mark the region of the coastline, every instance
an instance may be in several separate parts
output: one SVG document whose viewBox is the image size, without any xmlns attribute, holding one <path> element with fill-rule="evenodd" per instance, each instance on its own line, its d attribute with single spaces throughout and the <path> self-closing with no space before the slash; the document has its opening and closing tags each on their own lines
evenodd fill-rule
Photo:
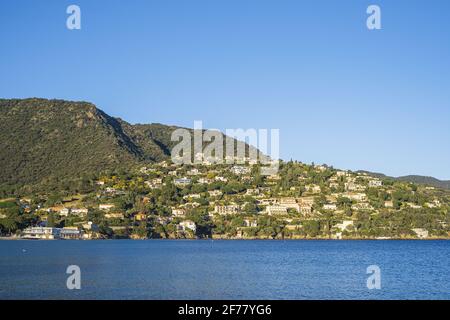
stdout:
<svg viewBox="0 0 450 320">
<path fill-rule="evenodd" d="M 435 237 L 423 238 L 407 237 L 385 238 L 370 238 L 356 237 L 337 239 L 320 237 L 314 238 L 277 238 L 273 239 L 269 238 L 249 238 L 227 237 L 207 238 L 203 239 L 195 238 L 158 238 L 136 239 L 129 238 L 113 239 L 29 239 L 17 237 L 0 237 L 0 241 L 49 241 L 69 241 L 67 240 L 76 241 L 115 241 L 119 240 L 140 241 L 176 241 L 180 240 L 195 241 L 432 241 L 436 240 L 443 241 L 450 241 L 450 237 Z"/>
</svg>

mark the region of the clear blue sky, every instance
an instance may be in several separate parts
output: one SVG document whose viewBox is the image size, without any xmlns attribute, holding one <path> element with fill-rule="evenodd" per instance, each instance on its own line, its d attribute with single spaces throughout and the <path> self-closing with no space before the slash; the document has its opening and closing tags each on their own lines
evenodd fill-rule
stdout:
<svg viewBox="0 0 450 320">
<path fill-rule="evenodd" d="M 280 128 L 281 158 L 334 165 L 338 168 L 372 170 L 396 176 L 410 174 L 430 175 L 443 179 L 450 179 L 450 1 L 352 0 L 307 1 L 221 0 L 162 0 L 140 1 L 64 0 L 42 1 L 2 0 L 0 4 L 0 97 L 7 98 L 41 97 L 91 101 L 108 113 L 134 123 L 158 122 L 193 127 L 193 120 L 203 120 L 204 127 L 223 129 L 230 128 Z M 371 4 L 379 4 L 382 11 L 382 30 L 370 31 L 366 28 L 366 7 Z M 66 7 L 71 4 L 80 5 L 82 15 L 82 30 L 66 30 Z"/>
</svg>

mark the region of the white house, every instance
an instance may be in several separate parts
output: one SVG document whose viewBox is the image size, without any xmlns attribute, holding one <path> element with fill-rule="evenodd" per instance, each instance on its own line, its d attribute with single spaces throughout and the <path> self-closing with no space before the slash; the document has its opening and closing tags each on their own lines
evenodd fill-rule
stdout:
<svg viewBox="0 0 450 320">
<path fill-rule="evenodd" d="M 267 206 L 265 210 L 268 215 L 283 215 L 287 214 L 287 208 L 283 206 L 277 205 L 273 205 L 271 206 Z"/>
<path fill-rule="evenodd" d="M 188 228 L 194 232 L 196 231 L 196 225 L 193 221 L 187 220 L 183 221 L 178 224 L 178 230 L 183 231 L 187 231 Z"/>
<path fill-rule="evenodd" d="M 81 216 L 86 216 L 88 213 L 88 209 L 86 208 L 73 208 L 71 209 L 71 213 L 72 215 Z"/>
<path fill-rule="evenodd" d="M 59 228 L 45 227 L 31 227 L 24 229 L 22 233 L 22 238 L 27 239 L 58 239 L 60 236 L 61 229 Z"/>
<path fill-rule="evenodd" d="M 225 215 L 236 214 L 240 212 L 240 206 L 236 205 L 216 205 L 214 211 L 216 213 L 217 213 L 221 215 Z"/>
</svg>

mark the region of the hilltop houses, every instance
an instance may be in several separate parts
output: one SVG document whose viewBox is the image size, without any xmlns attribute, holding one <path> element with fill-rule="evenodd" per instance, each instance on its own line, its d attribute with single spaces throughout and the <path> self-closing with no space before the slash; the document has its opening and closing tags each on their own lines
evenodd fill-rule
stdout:
<svg viewBox="0 0 450 320">
<path fill-rule="evenodd" d="M 269 215 L 285 215 L 289 212 L 287 212 L 287 208 L 283 206 L 281 206 L 277 204 L 278 205 L 270 205 L 266 207 L 265 212 Z"/>
<path fill-rule="evenodd" d="M 278 202 L 280 206 L 284 207 L 287 209 L 292 209 L 296 211 L 296 212 L 300 212 L 300 205 L 298 204 L 296 199 L 292 197 L 283 197 L 285 198 L 280 198 Z"/>
<path fill-rule="evenodd" d="M 214 209 L 214 212 L 220 215 L 229 215 L 236 214 L 240 212 L 240 206 L 236 205 L 216 205 Z"/>
<path fill-rule="evenodd" d="M 113 204 L 108 203 L 106 204 L 99 204 L 99 210 L 108 211 L 114 208 L 116 206 Z"/>
<path fill-rule="evenodd" d="M 185 232 L 189 230 L 195 233 L 196 231 L 196 225 L 193 221 L 187 220 L 183 221 L 178 224 L 178 230 L 181 231 Z"/>
<path fill-rule="evenodd" d="M 192 183 L 192 180 L 190 178 L 182 177 L 184 178 L 179 178 L 174 180 L 174 184 L 178 186 L 186 186 Z"/>
<path fill-rule="evenodd" d="M 338 170 L 325 166 L 311 166 L 295 162 L 281 163 L 279 171 L 270 176 L 264 175 L 254 176 L 251 164 L 198 164 L 183 166 L 166 161 L 166 165 L 150 164 L 143 170 L 136 169 L 128 175 L 103 175 L 91 194 L 71 196 L 46 202 L 45 197 L 37 203 L 16 200 L 21 211 L 32 216 L 34 225 L 23 228 L 22 237 L 32 239 L 84 239 L 107 238 L 192 238 L 199 237 L 232 238 L 330 238 L 360 237 L 365 238 L 401 237 L 408 238 L 450 237 L 450 231 L 445 213 L 450 211 L 450 192 L 405 182 L 383 180 L 367 174 Z M 0 206 L 0 219 L 6 219 L 10 216 Z M 424 221 L 432 221 L 426 229 L 416 227 Z M 88 219 L 94 219 L 103 228 L 89 224 Z M 370 221 L 376 221 L 377 228 L 367 230 L 371 225 Z M 63 228 L 50 228 L 49 225 L 68 226 Z M 411 223 L 400 227 L 398 223 Z"/>
</svg>

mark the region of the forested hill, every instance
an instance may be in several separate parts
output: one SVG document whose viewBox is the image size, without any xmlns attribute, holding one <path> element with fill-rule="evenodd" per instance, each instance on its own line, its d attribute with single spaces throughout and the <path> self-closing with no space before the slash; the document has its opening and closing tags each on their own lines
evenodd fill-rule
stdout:
<svg viewBox="0 0 450 320">
<path fill-rule="evenodd" d="M 41 191 L 45 192 L 60 189 L 74 189 L 74 185 L 85 185 L 86 181 L 106 171 L 116 171 L 127 170 L 146 163 L 158 162 L 169 158 L 172 148 L 177 142 L 171 141 L 171 133 L 179 127 L 157 124 L 130 124 L 122 119 L 111 117 L 91 103 L 31 98 L 29 99 L 0 99 L 0 166 L 2 170 L 0 178 L 0 195 Z M 248 152 L 248 145 L 244 143 Z"/>
<path fill-rule="evenodd" d="M 131 125 L 120 119 L 113 118 L 97 108 L 93 104 L 85 102 L 72 102 L 60 100 L 32 99 L 0 99 L 0 165 L 1 169 L 0 186 L 2 193 L 11 193 L 18 189 L 25 190 L 41 186 L 46 188 L 59 187 L 75 183 L 81 183 L 82 178 L 108 170 L 128 169 L 139 163 L 159 161 L 170 157 L 170 134 L 176 128 L 159 124 L 139 125 Z"/>
</svg>

